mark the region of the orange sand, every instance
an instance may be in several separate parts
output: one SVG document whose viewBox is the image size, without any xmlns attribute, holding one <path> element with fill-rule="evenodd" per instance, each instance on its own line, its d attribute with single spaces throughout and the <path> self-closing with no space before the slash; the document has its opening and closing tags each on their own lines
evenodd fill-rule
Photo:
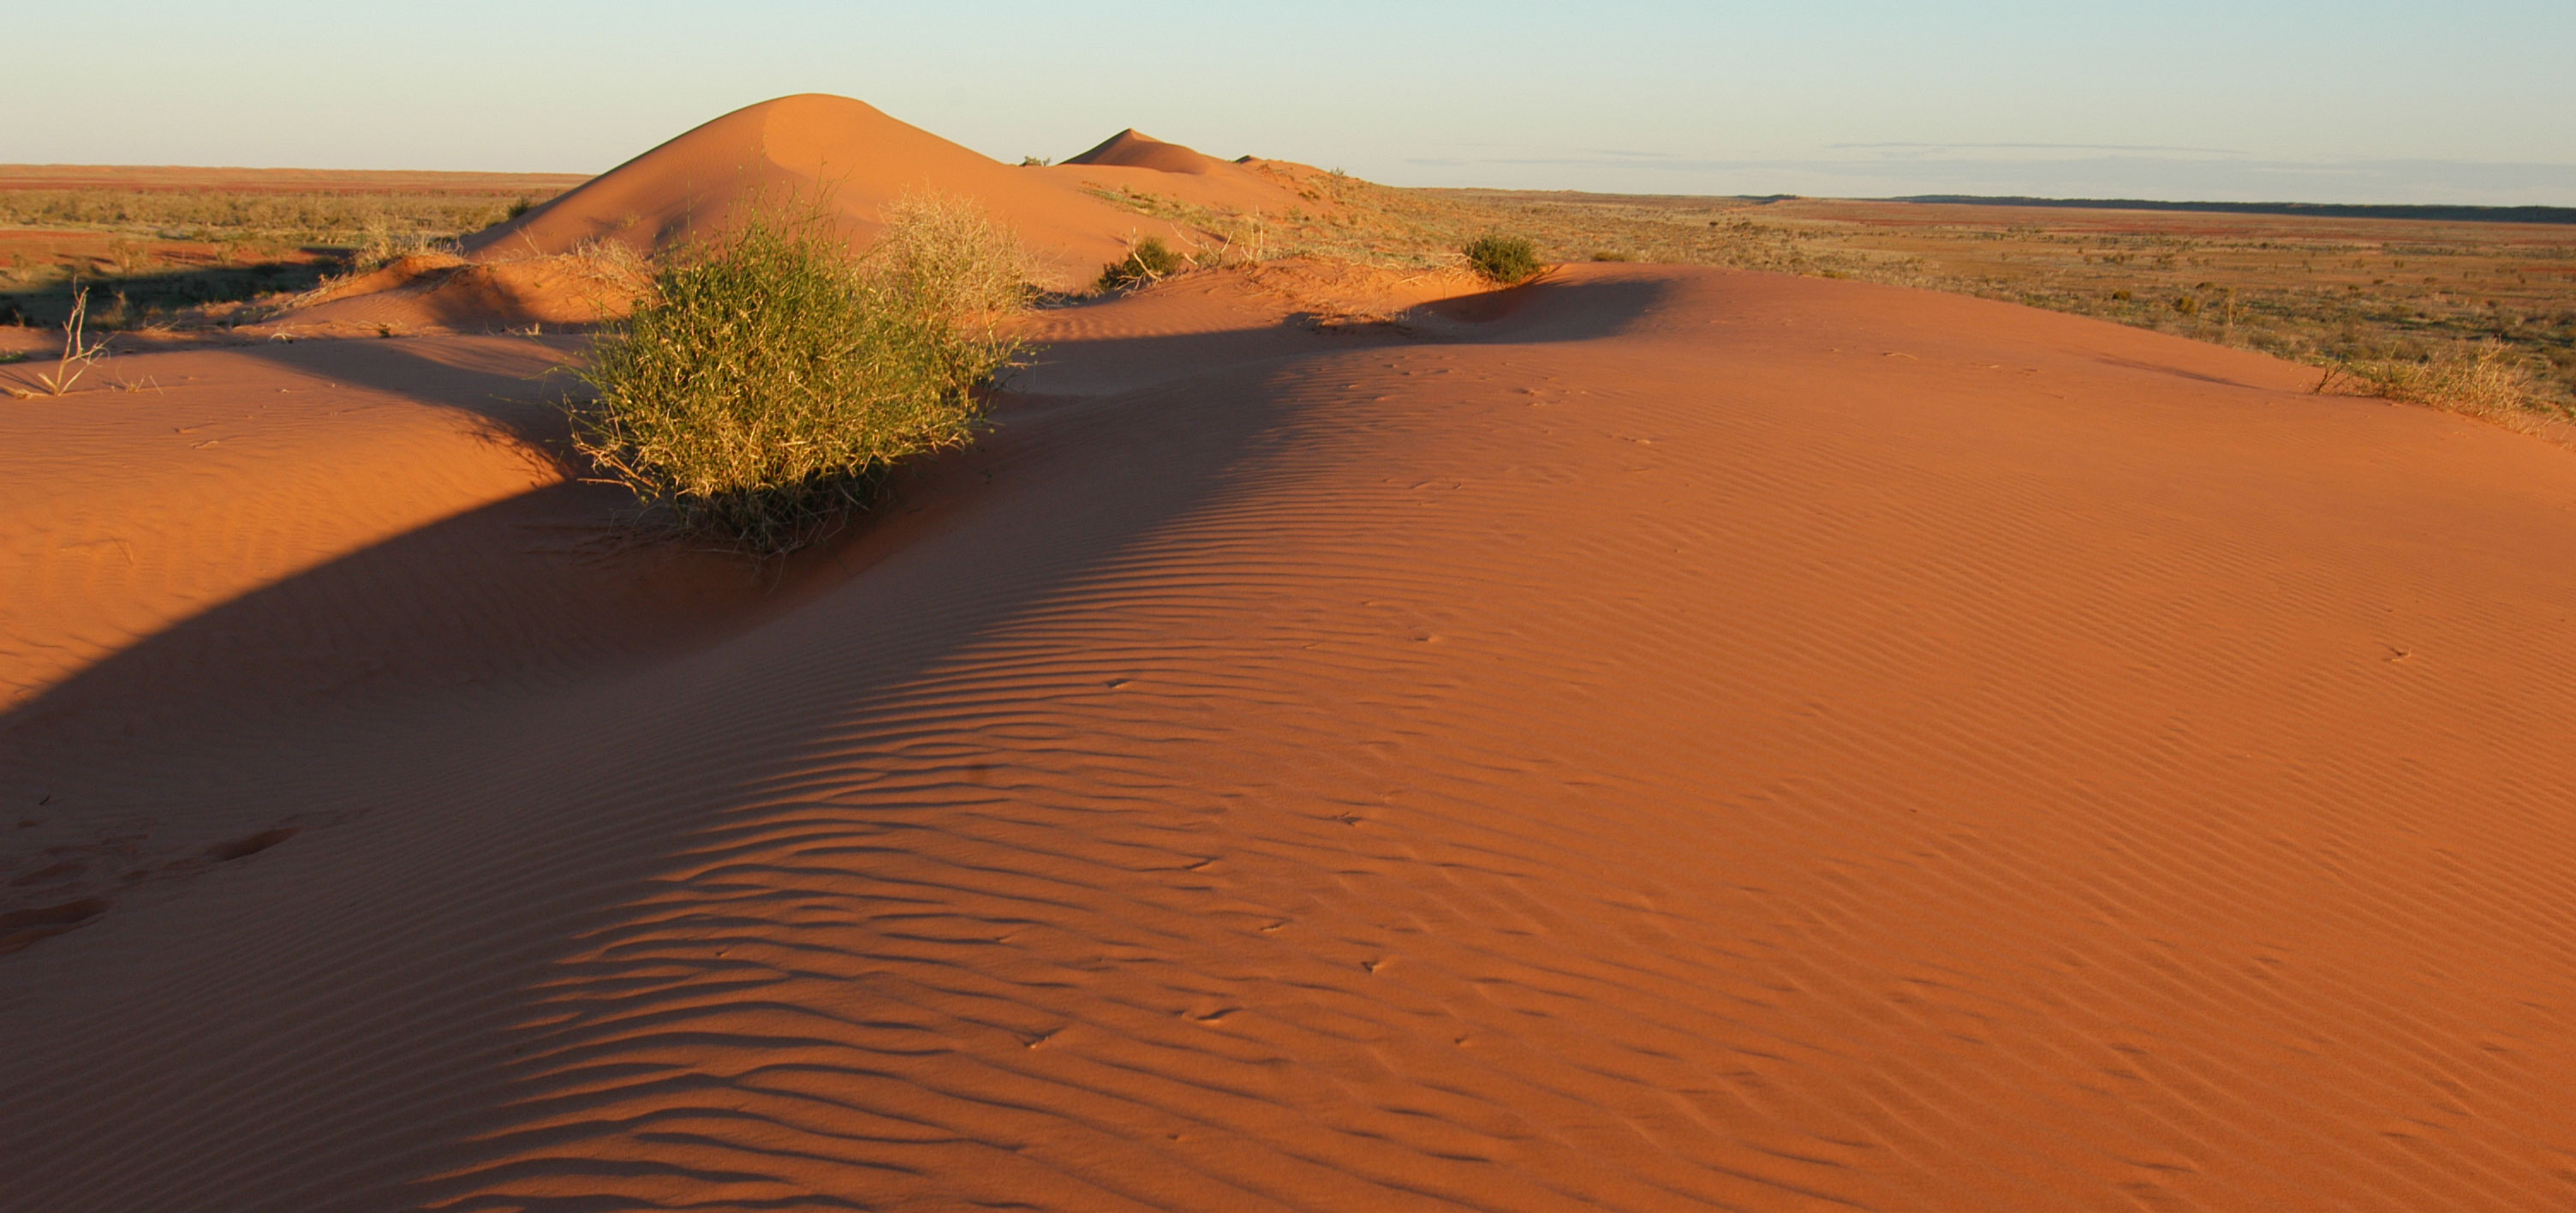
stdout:
<svg viewBox="0 0 2576 1213">
<path fill-rule="evenodd" d="M 0 407 L 0 657 L 19 696 L 0 723 L 0 904 L 19 950 L 0 957 L 0 1208 L 17 1209 L 1303 1209 L 2540 1210 L 2576 1202 L 2574 959 L 2576 460 L 2548 444 L 2434 412 L 2304 394 L 2308 372 L 2264 357 L 2009 305 L 1845 282 L 1647 266 L 1591 267 L 1339 333 L 1287 323 L 1270 294 L 1215 275 L 1031 319 L 1050 352 L 1001 403 L 986 442 L 917 469 L 878 519 L 781 570 L 613 540 L 614 495 L 558 481 L 505 438 L 548 425 L 532 373 L 571 347 L 500 336 L 319 343 L 125 358 L 163 387 Z"/>
</svg>

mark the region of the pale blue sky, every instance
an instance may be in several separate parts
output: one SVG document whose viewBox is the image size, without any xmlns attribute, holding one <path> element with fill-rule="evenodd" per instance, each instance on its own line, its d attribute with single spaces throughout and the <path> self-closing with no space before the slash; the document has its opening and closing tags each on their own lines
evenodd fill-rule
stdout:
<svg viewBox="0 0 2576 1213">
<path fill-rule="evenodd" d="M 1867 196 L 1935 192 L 2330 201 L 2576 204 L 2576 1 L 2462 0 L 2447 4 L 2257 0 L 2107 4 L 1813 0 L 1804 4 L 1560 3 L 975 3 L 418 3 L 392 11 L 363 3 L 110 1 L 97 7 L 9 0 L 11 121 L 0 127 L 0 161 L 597 171 L 736 106 L 796 91 L 842 92 L 993 156 L 1068 155 L 1127 125 L 1225 157 L 1247 152 L 1317 163 L 1395 184 Z"/>
</svg>

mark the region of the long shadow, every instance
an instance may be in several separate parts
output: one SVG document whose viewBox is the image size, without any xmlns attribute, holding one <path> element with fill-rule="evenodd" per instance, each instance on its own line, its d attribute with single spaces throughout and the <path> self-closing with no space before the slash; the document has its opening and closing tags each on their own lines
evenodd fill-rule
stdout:
<svg viewBox="0 0 2576 1213">
<path fill-rule="evenodd" d="M 1244 369 L 1267 361 L 1359 348 L 1383 348 L 1422 344 L 1548 344 L 1592 341 L 1619 334 L 1672 295 L 1673 284 L 1648 272 L 1631 271 L 1619 277 L 1550 280 L 1423 305 L 1383 323 L 1320 327 L 1301 315 L 1275 327 L 1062 342 L 1038 352 L 1034 365 L 1013 376 L 1012 388 L 1042 395 L 1093 395 L 1114 384 L 1124 388 L 1175 380 L 1212 368 Z"/>
<path fill-rule="evenodd" d="M 558 403 L 580 386 L 564 368 L 586 346 L 586 336 L 560 333 L 538 337 L 488 335 L 385 339 L 332 339 L 266 342 L 232 349 L 304 375 L 349 384 L 467 413 L 550 454 L 558 453 L 566 422 Z"/>
<path fill-rule="evenodd" d="M 740 620 L 711 618 L 695 644 L 652 627 L 623 629 L 594 593 L 480 593 L 511 578 L 488 557 L 514 520 L 543 519 L 544 493 L 419 530 L 240 598 L 184 622 L 71 679 L 0 722 L 8 799 L 55 815 L 97 813 L 105 830 L 136 819 L 163 824 L 170 845 L 126 837 L 118 861 L 160 870 L 250 833 L 337 820 L 247 858 L 218 912 L 190 909 L 205 894 L 116 877 L 111 890 L 65 889 L 64 904 L 88 906 L 78 930 L 5 958 L 26 994 L 0 1005 L 0 1086 L 14 1092 L 0 1132 L 22 1208 L 106 1209 L 154 1203 L 152 1186 L 128 1191 L 118 1156 L 153 1141 L 207 1194 L 271 1193 L 235 1207 L 411 1207 L 379 1187 L 346 1188 L 348 1170 L 411 1178 L 444 1170 L 514 1094 L 508 1060 L 489 1049 L 532 1011 L 491 984 L 543 981 L 548 957 L 518 953 L 496 968 L 468 960 L 487 921 L 529 923 L 568 952 L 608 907 L 523 893 L 605 865 L 603 902 L 626 903 L 693 830 L 740 799 L 717 789 L 695 807 L 670 805 L 660 785 L 703 769 L 742 770 L 743 755 L 677 742 L 652 725 L 650 704 L 688 695 L 687 680 L 657 677 L 654 663 L 683 664 Z M 1215 492 L 1231 458 L 1158 470 L 1151 492 L 1095 495 L 1033 522 L 1019 565 L 965 594 L 866 594 L 866 631 L 822 668 L 769 670 L 779 696 L 802 700 L 898 685 Z M 84 1039 L 122 1038 L 152 1058 L 140 1080 L 105 1089 L 83 1079 Z M 612 862 L 591 830 L 559 828 L 622 801 L 660 804 L 620 823 Z M 392 1024 L 341 1020 L 333 1005 L 380 1002 L 389 989 L 407 1011 Z M 1259 406 L 1233 410 L 1224 443 L 1239 450 L 1277 415 Z M 334 1170 L 299 1189 L 297 1156 L 328 1159 Z M 148 978 L 118 962 L 139 948 L 161 955 Z M 246 938 L 206 926 L 209 922 L 270 923 Z M 425 1124 L 414 1107 L 423 1092 L 448 1092 Z M 198 1099 L 224 1091 L 227 1114 L 209 1116 Z M 309 1034 L 329 1045 L 305 1054 L 285 1043 Z M 106 969 L 84 966 L 79 951 L 101 948 Z M 378 874 L 360 887 L 344 875 L 362 867 Z M 628 687 L 604 701 L 591 681 Z"/>
<path fill-rule="evenodd" d="M 91 319 L 116 323 L 139 321 L 152 311 L 167 312 L 206 304 L 248 300 L 271 292 L 309 290 L 341 266 L 335 255 L 298 261 L 268 260 L 238 264 L 212 264 L 128 275 L 82 278 L 78 285 L 89 287 Z M 48 326 L 61 324 L 73 306 L 73 285 L 67 282 L 24 291 L 0 293 L 0 322 L 19 322 Z M 337 250 L 312 249 L 313 254 L 337 254 Z"/>
<path fill-rule="evenodd" d="M 785 596 L 724 588 L 655 554 L 593 554 L 565 538 L 595 518 L 603 500 L 583 485 L 551 488 L 420 529 L 217 606 L 115 655 L 0 720 L 0 795 L 59 813 L 161 819 L 197 863 L 284 830 L 287 836 L 213 865 L 246 865 L 206 892 L 111 894 L 81 932 L 0 960 L 29 980 L 0 1006 L 0 1088 L 14 1092 L 0 1134 L 23 1208 L 104 1209 L 151 1204 L 177 1172 L 209 1207 L 407 1208 L 471 1169 L 481 1139 L 536 1093 L 510 1048 L 545 1007 L 551 967 L 656 882 L 713 821 L 764 794 L 757 772 L 785 769 L 850 711 L 911 682 L 1227 494 L 1298 420 L 1295 384 L 1338 356 L 1329 337 L 1314 349 L 1059 408 L 923 472 L 889 515 L 808 561 L 801 589 Z M 1616 329 L 1660 295 L 1650 281 L 1538 287 L 1456 340 L 1569 341 Z M 379 387 L 416 389 L 422 369 L 400 342 L 356 342 L 263 355 Z M 1210 360 L 1240 338 L 1215 334 L 1081 343 L 1083 358 Z M 114 1039 L 152 1059 L 112 1089 L 84 1078 L 92 1039 Z M 453 387 L 525 382 L 465 365 Z M 511 923 L 510 940 L 483 940 L 492 923 Z M 155 1168 L 123 1164 L 150 1144 Z"/>
<path fill-rule="evenodd" d="M 806 554 L 791 568 L 764 568 L 668 545 L 655 552 L 601 550 L 626 499 L 600 486 L 562 484 L 417 529 L 211 609 L 123 650 L 0 717 L 0 797 L 22 792 L 41 801 L 83 784 L 118 789 L 110 801 L 143 807 L 179 768 L 193 771 L 183 782 L 235 787 L 263 760 L 255 738 L 291 730 L 297 751 L 329 750 L 320 737 L 369 730 L 364 714 L 475 698 L 454 688 L 495 687 L 528 670 L 560 666 L 561 674 L 712 640 L 787 608 L 814 582 L 881 561 L 907 539 L 902 515 L 978 476 L 1011 457 L 1011 436 L 1038 415 L 1078 438 L 1081 410 L 1142 396 L 1189 396 L 1194 379 L 1267 373 L 1293 383 L 1298 361 L 1422 342 L 1399 331 L 1354 336 L 1275 329 L 1062 342 L 1041 372 L 1121 367 L 1150 386 L 1093 398 L 1076 392 L 1069 420 L 1052 416 L 1066 402 L 1052 393 L 1002 402 L 1000 441 L 943 458 L 896 479 L 886 507 L 827 550 Z M 565 423 L 535 372 L 577 348 L 577 339 L 485 338 L 442 342 L 343 340 L 243 347 L 246 353 L 308 375 L 392 393 L 485 420 L 531 446 L 556 447 Z M 1042 552 L 1015 583 L 1031 597 L 1084 567 L 1083 553 L 1103 554 L 1203 502 L 1240 447 L 1277 418 L 1258 394 L 1199 432 L 1196 462 L 1158 464 L 1145 473 L 1150 492 L 1074 494 L 1101 515 Z M 1522 287 L 1445 306 L 1470 317 L 1434 339 L 1443 342 L 1571 341 L 1616 330 L 1661 295 L 1650 280 Z M 981 620 L 1009 615 L 1013 598 L 985 596 L 940 623 L 962 638 Z M 1107 451 L 1100 466 L 1135 465 L 1134 451 Z M 1052 513 L 1043 525 L 1059 528 L 1088 515 Z"/>
</svg>

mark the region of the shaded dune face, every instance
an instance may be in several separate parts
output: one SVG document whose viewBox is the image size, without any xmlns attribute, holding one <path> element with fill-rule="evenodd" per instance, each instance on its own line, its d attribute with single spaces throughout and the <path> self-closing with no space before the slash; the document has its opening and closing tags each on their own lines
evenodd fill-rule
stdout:
<svg viewBox="0 0 2576 1213">
<path fill-rule="evenodd" d="M 885 520 L 748 603 L 716 596 L 563 662 L 479 663 L 473 686 L 276 695 L 250 714 L 188 688 L 229 685 L 295 602 L 373 613 L 375 645 L 521 645 L 536 653 L 634 605 L 613 561 L 568 580 L 448 542 L 444 577 L 400 576 L 367 547 L 176 624 L 47 690 L 0 735 L 121 763 L 26 762 L 48 784 L 178 820 L 288 804 L 356 809 L 0 959 L 5 1208 L 1808 1209 L 2540 1209 L 2569 1200 L 2571 756 L 2562 732 L 2576 701 L 2576 469 L 2558 449 L 2433 413 L 2310 396 L 2300 367 L 2060 315 L 1850 283 L 1641 267 L 1591 267 L 1422 318 L 1423 340 L 1256 329 L 1236 301 L 1155 294 L 1050 314 L 1055 379 L 1004 406 L 986 444 L 927 469 Z M 142 734 L 115 715 L 146 662 L 175 663 Z M 583 609 L 498 611 L 516 584 Z"/>
</svg>

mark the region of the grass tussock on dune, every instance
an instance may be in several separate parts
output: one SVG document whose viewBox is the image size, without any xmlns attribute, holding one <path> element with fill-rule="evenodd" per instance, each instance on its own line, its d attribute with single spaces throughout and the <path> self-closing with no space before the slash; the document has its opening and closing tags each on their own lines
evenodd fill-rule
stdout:
<svg viewBox="0 0 2576 1213">
<path fill-rule="evenodd" d="M 2434 408 L 2523 428 L 2534 419 L 2576 420 L 2576 411 L 2544 399 L 2535 373 L 2501 343 L 2489 342 L 2438 351 L 2423 359 L 2381 359 L 2340 363 L 2328 369 L 2316 388 L 2321 393 L 2367 396 Z"/>
<path fill-rule="evenodd" d="M 966 201 L 913 197 L 890 209 L 884 234 L 864 258 L 853 258 L 821 208 L 761 207 L 743 223 L 660 266 L 632 315 L 603 332 L 581 374 L 597 398 L 572 406 L 577 446 L 606 478 L 664 509 L 679 531 L 766 555 L 809 542 L 849 509 L 864 504 L 872 481 L 899 460 L 967 442 L 980 418 L 976 390 L 1013 362 L 1019 348 L 999 324 L 1026 299 L 1028 257 L 1009 233 Z"/>
</svg>

